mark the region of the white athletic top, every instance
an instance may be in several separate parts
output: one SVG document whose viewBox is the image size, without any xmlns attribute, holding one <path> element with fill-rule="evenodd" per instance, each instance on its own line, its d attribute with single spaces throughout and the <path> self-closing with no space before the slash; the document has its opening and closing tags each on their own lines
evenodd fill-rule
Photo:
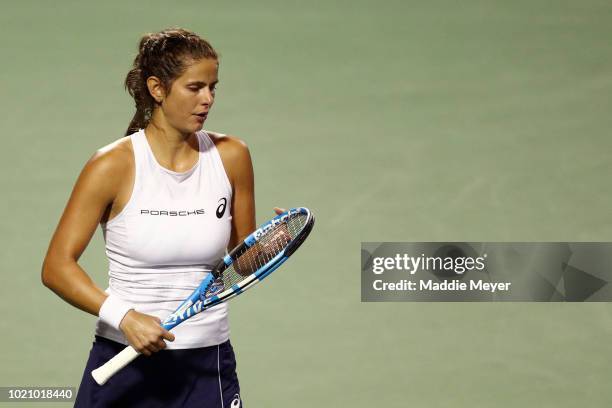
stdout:
<svg viewBox="0 0 612 408">
<path fill-rule="evenodd" d="M 106 245 L 106 252 L 109 262 L 109 287 L 106 292 L 123 302 L 129 303 L 137 311 L 159 317 L 163 321 L 198 285 L 225 253 L 230 238 L 231 224 L 230 208 L 232 189 L 218 152 L 210 137 L 203 131 L 197 132 L 199 144 L 199 162 L 187 172 L 179 173 L 162 167 L 155 158 L 142 129 L 130 136 L 135 158 L 135 179 L 132 194 L 124 209 L 106 224 L 101 225 Z M 175 342 L 167 342 L 167 349 L 180 349 L 202 347 L 220 344 L 230 338 L 226 304 L 221 304 L 191 318 L 174 328 Z M 96 324 L 96 334 L 115 341 L 128 344 L 121 331 L 99 318 Z"/>
</svg>

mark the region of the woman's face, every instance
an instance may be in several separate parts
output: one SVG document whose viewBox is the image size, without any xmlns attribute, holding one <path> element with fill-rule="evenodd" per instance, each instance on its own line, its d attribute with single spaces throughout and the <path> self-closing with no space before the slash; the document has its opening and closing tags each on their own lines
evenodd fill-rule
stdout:
<svg viewBox="0 0 612 408">
<path fill-rule="evenodd" d="M 218 61 L 213 59 L 202 59 L 191 63 L 183 74 L 175 79 L 171 87 L 171 92 L 164 97 L 161 106 L 166 122 L 181 133 L 188 134 L 201 130 L 204 122 L 214 102 L 215 90 L 218 80 Z"/>
</svg>

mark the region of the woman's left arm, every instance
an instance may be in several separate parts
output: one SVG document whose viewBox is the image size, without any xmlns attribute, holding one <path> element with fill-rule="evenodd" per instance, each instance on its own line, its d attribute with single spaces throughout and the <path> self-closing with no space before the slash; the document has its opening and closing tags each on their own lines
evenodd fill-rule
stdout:
<svg viewBox="0 0 612 408">
<path fill-rule="evenodd" d="M 232 187 L 231 213 L 232 217 L 232 228 L 230 240 L 228 246 L 228 250 L 232 249 L 255 229 L 254 173 L 250 154 L 247 146 L 244 142 L 237 138 L 232 136 L 226 136 L 218 139 L 217 147 L 221 155 L 224 166 Z"/>
</svg>

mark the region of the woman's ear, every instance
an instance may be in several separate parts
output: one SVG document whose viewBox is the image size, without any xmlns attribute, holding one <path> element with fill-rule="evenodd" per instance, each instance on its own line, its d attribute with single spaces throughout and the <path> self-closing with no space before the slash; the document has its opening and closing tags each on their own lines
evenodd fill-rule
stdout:
<svg viewBox="0 0 612 408">
<path fill-rule="evenodd" d="M 165 96 L 165 93 L 161 82 L 158 77 L 151 76 L 148 77 L 146 82 L 149 93 L 158 104 L 161 104 Z"/>
</svg>

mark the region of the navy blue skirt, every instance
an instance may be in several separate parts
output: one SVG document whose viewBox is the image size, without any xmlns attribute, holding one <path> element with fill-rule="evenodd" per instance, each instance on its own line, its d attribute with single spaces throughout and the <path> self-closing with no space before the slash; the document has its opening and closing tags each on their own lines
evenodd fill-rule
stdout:
<svg viewBox="0 0 612 408">
<path fill-rule="evenodd" d="M 229 340 L 219 345 L 201 348 L 177 350 L 162 350 L 149 357 L 141 356 L 129 364 L 114 376 L 103 386 L 99 386 L 92 378 L 91 371 L 103 364 L 125 348 L 124 345 L 96 335 L 76 398 L 75 407 L 165 407 L 186 407 L 233 408 L 242 407 L 234 352 Z"/>
</svg>

